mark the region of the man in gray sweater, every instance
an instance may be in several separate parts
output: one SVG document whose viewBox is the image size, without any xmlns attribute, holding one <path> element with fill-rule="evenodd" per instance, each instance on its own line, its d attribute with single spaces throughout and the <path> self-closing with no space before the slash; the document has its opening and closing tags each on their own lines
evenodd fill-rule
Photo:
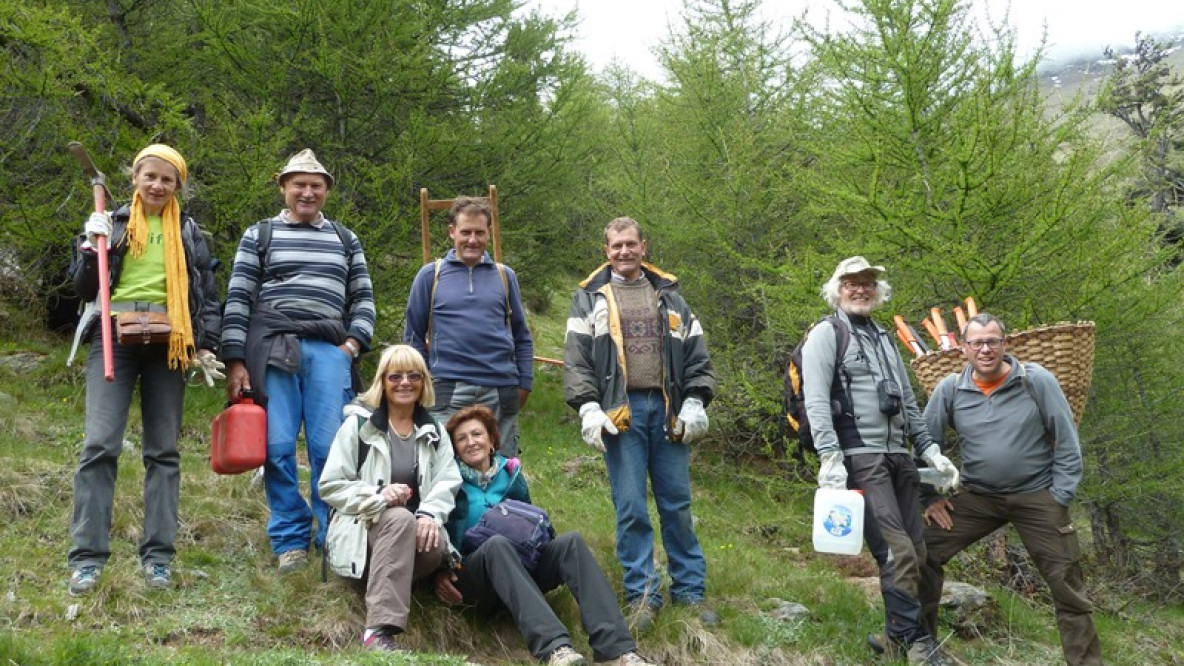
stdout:
<svg viewBox="0 0 1184 666">
<path fill-rule="evenodd" d="M 803 395 L 808 418 L 820 460 L 819 487 L 862 490 L 865 500 L 864 538 L 879 566 L 881 591 L 885 609 L 887 641 L 868 639 L 874 649 L 907 653 L 909 663 L 942 666 L 951 663 L 921 622 L 921 605 L 918 598 L 921 564 L 926 560 L 918 487 L 918 472 L 905 439 L 911 439 L 916 453 L 942 474 L 942 488 L 957 487 L 958 472 L 930 437 L 909 382 L 902 358 L 889 335 L 868 315 L 891 296 L 891 287 L 880 277 L 885 268 L 872 265 L 857 255 L 841 261 L 821 292 L 836 313 L 813 328 L 802 350 Z"/>
<path fill-rule="evenodd" d="M 1072 666 L 1102 665 L 1100 645 L 1082 575 L 1079 540 L 1067 509 L 1082 481 L 1083 461 L 1072 411 L 1054 375 L 1037 364 L 1022 364 L 1006 352 L 1005 325 L 991 314 L 981 313 L 968 321 L 962 333 L 964 352 L 969 361 L 965 369 L 940 381 L 923 413 L 930 432 L 940 442 L 947 428 L 957 431 L 962 460 L 963 490 L 958 495 L 929 502 L 924 514 L 926 553 L 920 593 L 925 627 L 934 631 L 943 582 L 943 565 L 955 555 L 1007 523 L 1013 524 L 1051 592 L 1066 662 Z"/>
</svg>

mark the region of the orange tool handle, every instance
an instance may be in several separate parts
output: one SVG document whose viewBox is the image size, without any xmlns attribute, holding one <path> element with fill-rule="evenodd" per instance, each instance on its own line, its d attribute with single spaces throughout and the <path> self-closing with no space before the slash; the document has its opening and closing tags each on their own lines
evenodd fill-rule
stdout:
<svg viewBox="0 0 1184 666">
<path fill-rule="evenodd" d="M 110 303 L 110 282 L 108 264 L 108 240 L 106 236 L 96 236 L 99 284 L 98 289 L 100 300 L 100 320 L 104 375 L 104 379 L 109 382 L 114 381 L 113 354 L 113 334 L 111 328 Z M 101 213 L 105 212 L 105 187 L 101 184 L 95 184 L 93 188 L 94 208 L 96 212 Z"/>
<path fill-rule="evenodd" d="M 954 312 L 958 326 L 958 330 L 960 333 L 965 329 L 967 318 L 961 306 L 957 306 L 954 308 Z"/>
<path fill-rule="evenodd" d="M 930 319 L 924 319 L 921 323 L 939 348 L 945 349 L 945 345 L 944 340 L 933 321 Z"/>
<path fill-rule="evenodd" d="M 978 314 L 978 309 L 973 297 L 967 297 L 965 300 L 967 316 L 968 318 L 972 318 Z"/>
<path fill-rule="evenodd" d="M 914 355 L 919 356 L 923 353 L 922 347 L 915 338 L 914 334 L 901 315 L 895 315 L 894 320 L 896 327 L 897 336 Z"/>
</svg>

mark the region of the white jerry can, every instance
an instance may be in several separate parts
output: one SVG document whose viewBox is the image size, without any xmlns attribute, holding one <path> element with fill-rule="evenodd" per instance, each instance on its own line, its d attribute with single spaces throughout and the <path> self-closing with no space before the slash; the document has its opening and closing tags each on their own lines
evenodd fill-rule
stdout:
<svg viewBox="0 0 1184 666">
<path fill-rule="evenodd" d="M 861 551 L 863 540 L 864 500 L 862 493 L 857 490 L 818 488 L 814 499 L 813 546 L 817 552 L 850 555 L 858 555 Z"/>
</svg>

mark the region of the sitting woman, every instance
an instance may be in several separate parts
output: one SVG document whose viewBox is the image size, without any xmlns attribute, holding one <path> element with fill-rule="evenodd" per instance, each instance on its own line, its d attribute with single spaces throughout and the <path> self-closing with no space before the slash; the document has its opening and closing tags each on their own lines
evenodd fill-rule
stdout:
<svg viewBox="0 0 1184 666">
<path fill-rule="evenodd" d="M 465 558 L 460 570 L 439 572 L 436 577 L 436 595 L 447 604 L 465 603 L 490 611 L 506 606 L 534 656 L 550 665 L 586 664 L 584 657 L 574 650 L 569 632 L 545 601 L 544 593 L 566 583 L 579 605 L 582 623 L 597 661 L 622 666 L 654 666 L 636 653 L 636 646 L 608 582 L 581 535 L 575 531 L 561 534 L 545 547 L 534 571 L 526 570 L 514 545 L 506 538 L 495 534 Z M 446 425 L 453 442 L 463 484 L 447 526 L 453 546 L 462 549 L 465 530 L 475 526 L 487 509 L 508 498 L 530 503 L 529 490 L 517 458 L 508 460 L 496 452 L 500 445 L 496 418 L 486 406 L 476 405 L 459 410 Z"/>
<path fill-rule="evenodd" d="M 454 507 L 454 497 L 461 482 L 449 438 L 425 408 L 434 403 L 434 391 L 423 357 L 411 346 L 397 344 L 385 350 L 370 388 L 345 410 L 346 417 L 333 442 L 318 487 L 322 498 L 338 512 L 329 525 L 326 547 L 335 572 L 348 577 L 365 579 L 366 627 L 361 640 L 364 646 L 377 650 L 404 651 L 395 638 L 407 625 L 412 582 L 444 568 L 450 559 L 449 538 L 442 525 Z"/>
</svg>

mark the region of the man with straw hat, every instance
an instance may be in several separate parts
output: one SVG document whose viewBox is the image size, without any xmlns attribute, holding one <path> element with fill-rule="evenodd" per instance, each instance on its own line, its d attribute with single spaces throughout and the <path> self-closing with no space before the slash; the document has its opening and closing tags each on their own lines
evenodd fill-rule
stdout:
<svg viewBox="0 0 1184 666">
<path fill-rule="evenodd" d="M 68 363 L 72 362 L 80 341 L 91 342 L 86 369 L 85 439 L 74 479 L 74 506 L 70 529 L 73 545 L 67 558 L 72 572 L 68 589 L 73 596 L 86 593 L 98 585 L 100 575 L 110 556 L 109 535 L 112 519 L 117 470 L 134 390 L 139 383 L 142 428 L 141 453 L 145 470 L 143 524 L 139 555 L 146 585 L 151 588 L 170 587 L 178 521 L 180 458 L 177 442 L 181 427 L 186 369 L 201 372 L 210 387 L 223 365 L 216 360 L 221 320 L 211 254 L 201 229 L 180 207 L 176 196 L 188 180 L 187 164 L 178 151 L 164 144 L 152 144 L 140 151 L 132 163 L 133 199 L 110 215 L 95 211 L 86 222 L 69 270 L 78 295 L 88 302 L 80 321 Z M 145 317 L 152 313 L 168 319 L 167 341 L 153 342 L 138 335 L 112 347 L 113 380 L 105 380 L 100 321 L 97 244 L 109 240 L 110 312 L 116 316 Z"/>
<path fill-rule="evenodd" d="M 958 485 L 958 472 L 930 436 L 915 399 L 902 358 L 888 333 L 871 319 L 870 313 L 890 298 L 892 289 L 882 277 L 885 269 L 855 255 L 840 262 L 820 293 L 837 314 L 813 327 L 802 349 L 803 396 L 820 462 L 819 486 L 825 488 L 862 490 L 866 507 L 864 537 L 879 566 L 881 591 L 885 609 L 887 640 L 868 638 L 873 647 L 906 653 L 909 663 L 942 666 L 952 663 L 922 623 L 918 592 L 925 551 L 917 482 L 918 472 L 905 439 L 911 439 L 916 452 L 942 474 L 943 488 Z M 835 326 L 846 327 L 851 339 L 842 358 L 837 360 L 839 330 Z"/>
<path fill-rule="evenodd" d="M 962 550 L 1009 523 L 1014 526 L 1047 585 L 1053 601 L 1066 664 L 1073 666 L 1096 666 L 1102 664 L 1100 644 L 1081 570 L 1079 541 L 1068 508 L 1083 478 L 1083 459 L 1071 408 L 1054 374 L 1033 363 L 1023 364 L 1007 352 L 1005 326 L 997 317 L 982 312 L 968 320 L 962 332 L 962 350 L 969 362 L 961 372 L 949 375 L 936 386 L 923 414 L 930 431 L 940 443 L 948 426 L 957 432 L 965 486 L 951 498 L 927 495 L 924 536 L 927 548 L 920 588 L 924 624 L 931 630 L 935 629 L 943 583 L 943 565 Z"/>
<path fill-rule="evenodd" d="M 360 242 L 353 232 L 321 213 L 335 180 L 309 148 L 294 155 L 276 176 L 286 207 L 276 216 L 248 228 L 240 241 L 234 261 L 224 313 L 223 354 L 228 366 L 228 396 L 233 402 L 250 389 L 267 410 L 267 456 L 264 479 L 270 513 L 268 534 L 282 574 L 305 567 L 310 542 L 323 547 L 330 510 L 318 495 L 318 482 L 332 441 L 342 421 L 342 410 L 356 389 L 353 363 L 369 347 L 376 319 L 372 287 Z M 303 423 L 311 473 L 311 508 L 302 496 L 296 458 L 297 438 Z"/>
</svg>

